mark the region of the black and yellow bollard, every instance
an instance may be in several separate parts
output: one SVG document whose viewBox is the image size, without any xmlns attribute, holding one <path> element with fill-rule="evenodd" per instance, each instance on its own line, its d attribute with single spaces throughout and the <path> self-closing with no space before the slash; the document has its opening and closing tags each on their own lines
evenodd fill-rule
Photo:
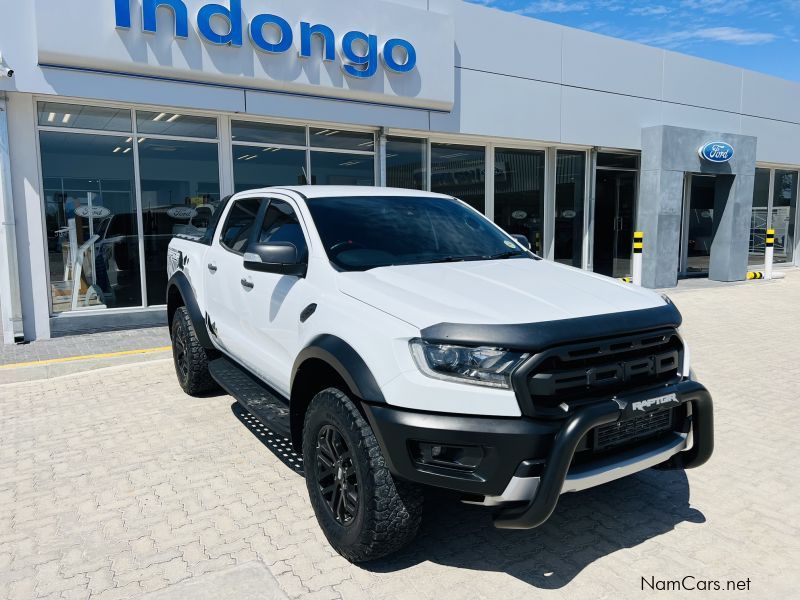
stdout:
<svg viewBox="0 0 800 600">
<path fill-rule="evenodd" d="M 772 279 L 772 275 L 774 255 L 775 229 L 767 229 L 765 241 L 765 260 L 764 279 Z"/>
<path fill-rule="evenodd" d="M 634 232 L 633 245 L 632 278 L 632 283 L 639 286 L 642 286 L 642 266 L 644 243 L 644 233 L 640 231 Z"/>
</svg>

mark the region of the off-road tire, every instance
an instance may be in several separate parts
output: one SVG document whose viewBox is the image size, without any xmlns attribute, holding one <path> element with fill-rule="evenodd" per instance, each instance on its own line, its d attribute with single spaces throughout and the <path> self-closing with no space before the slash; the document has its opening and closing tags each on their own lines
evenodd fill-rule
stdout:
<svg viewBox="0 0 800 600">
<path fill-rule="evenodd" d="M 184 391 L 190 396 L 197 396 L 215 389 L 218 387 L 209 372 L 208 366 L 209 354 L 202 346 L 199 341 L 187 309 L 183 307 L 179 307 L 174 314 L 171 326 L 171 334 L 174 364 L 179 383 Z"/>
<path fill-rule="evenodd" d="M 422 490 L 416 485 L 393 478 L 387 467 L 379 445 L 371 428 L 349 397 L 339 389 L 327 388 L 314 397 L 307 411 L 303 431 L 303 454 L 306 484 L 317 519 L 328 541 L 338 553 L 353 563 L 365 562 L 383 557 L 398 550 L 412 541 L 416 535 L 421 521 L 423 502 Z M 318 459 L 319 435 L 325 431 L 330 432 L 331 428 L 338 432 L 349 449 L 357 481 L 358 508 L 351 521 L 345 525 L 338 522 L 322 491 L 319 476 L 325 469 L 322 459 Z"/>
</svg>

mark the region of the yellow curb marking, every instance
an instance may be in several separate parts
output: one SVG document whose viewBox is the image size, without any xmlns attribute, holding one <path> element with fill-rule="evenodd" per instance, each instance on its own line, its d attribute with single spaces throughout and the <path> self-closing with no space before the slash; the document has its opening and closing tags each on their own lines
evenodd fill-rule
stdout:
<svg viewBox="0 0 800 600">
<path fill-rule="evenodd" d="M 115 352 L 111 353 L 97 354 L 51 359 L 10 364 L 6 365 L 0 365 L 0 370 L 25 367 L 34 366 L 39 366 L 77 361 L 125 356 L 163 352 L 171 350 L 171 345 L 162 347 L 134 350 Z"/>
</svg>

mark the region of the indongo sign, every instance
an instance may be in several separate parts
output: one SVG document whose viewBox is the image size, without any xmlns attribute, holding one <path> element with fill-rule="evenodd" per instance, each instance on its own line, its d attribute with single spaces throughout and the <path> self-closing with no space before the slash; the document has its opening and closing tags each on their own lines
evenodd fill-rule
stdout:
<svg viewBox="0 0 800 600">
<path fill-rule="evenodd" d="M 337 42 L 337 35 L 329 25 L 301 21 L 298 32 L 299 58 L 310 58 L 312 54 L 312 40 L 316 37 L 322 42 L 322 60 L 335 63 L 337 46 L 341 57 L 341 67 L 346 75 L 360 80 L 374 77 L 381 61 L 388 72 L 403 74 L 413 71 L 417 64 L 417 52 L 413 44 L 402 38 L 391 38 L 382 43 L 376 35 L 355 30 L 346 32 Z M 217 4 L 207 4 L 201 7 L 197 15 L 197 30 L 200 36 L 211 44 L 241 47 L 244 40 L 244 28 L 248 31 L 250 41 L 256 49 L 266 53 L 283 54 L 295 46 L 296 32 L 290 22 L 276 14 L 258 14 L 245 24 L 243 16 L 242 0 L 229 0 L 228 6 Z M 157 18 L 159 9 L 169 11 L 174 19 L 174 33 L 177 38 L 188 39 L 190 31 L 188 9 L 183 0 L 141 0 L 143 32 L 155 34 L 157 30 Z M 132 25 L 131 0 L 114 0 L 117 29 L 130 29 Z"/>
<path fill-rule="evenodd" d="M 734 155 L 734 149 L 731 145 L 724 142 L 708 142 L 699 148 L 698 152 L 702 159 L 715 163 L 724 163 L 730 161 Z"/>
</svg>

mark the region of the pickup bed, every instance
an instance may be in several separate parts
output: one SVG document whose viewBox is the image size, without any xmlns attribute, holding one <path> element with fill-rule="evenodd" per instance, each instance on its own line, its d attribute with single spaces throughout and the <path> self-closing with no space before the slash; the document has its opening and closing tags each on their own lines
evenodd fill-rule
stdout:
<svg viewBox="0 0 800 600">
<path fill-rule="evenodd" d="M 426 485 L 457 491 L 463 501 L 488 507 L 497 528 L 535 528 L 550 517 L 562 493 L 579 491 L 649 468 L 693 468 L 706 462 L 713 450 L 712 398 L 691 376 L 689 350 L 679 331 L 681 316 L 671 301 L 657 293 L 542 259 L 462 201 L 438 194 L 383 188 L 309 186 L 252 190 L 222 201 L 203 236 L 176 236 L 169 246 L 167 300 L 177 377 L 186 393 L 201 396 L 219 385 L 274 432 L 286 436 L 303 459 L 306 484 L 318 522 L 333 547 L 353 563 L 382 557 L 411 542 L 419 526 Z"/>
</svg>

